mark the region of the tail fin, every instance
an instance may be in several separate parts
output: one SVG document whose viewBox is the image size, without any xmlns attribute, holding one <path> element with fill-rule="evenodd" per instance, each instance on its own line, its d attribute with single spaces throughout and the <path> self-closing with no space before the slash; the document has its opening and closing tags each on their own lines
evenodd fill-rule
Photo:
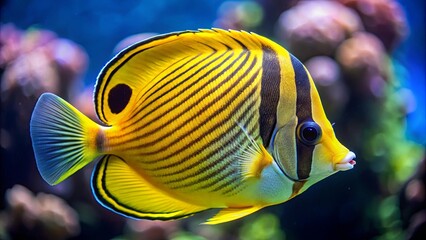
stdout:
<svg viewBox="0 0 426 240">
<path fill-rule="evenodd" d="M 39 99 L 35 107 L 31 118 L 30 127 L 30 132 L 37 165 L 39 171 L 44 180 L 51 185 L 56 185 L 95 159 L 100 154 L 96 148 L 96 137 L 101 129 L 99 125 L 94 122 L 80 112 L 70 104 L 56 95 L 49 93 L 45 93 Z"/>
</svg>

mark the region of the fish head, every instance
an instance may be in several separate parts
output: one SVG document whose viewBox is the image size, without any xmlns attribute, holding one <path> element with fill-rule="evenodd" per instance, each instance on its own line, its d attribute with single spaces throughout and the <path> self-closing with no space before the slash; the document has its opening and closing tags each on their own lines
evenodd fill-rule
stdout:
<svg viewBox="0 0 426 240">
<path fill-rule="evenodd" d="M 316 88 L 312 80 L 309 75 L 311 87 L 309 94 L 309 108 L 300 104 L 296 107 L 310 109 L 303 118 L 295 114 L 288 116 L 281 126 L 278 126 L 273 137 L 273 144 L 269 150 L 272 154 L 275 161 L 285 176 L 295 182 L 298 181 L 308 182 L 313 184 L 329 176 L 338 171 L 343 171 L 352 169 L 356 163 L 354 159 L 355 154 L 339 142 L 336 136 L 332 125 L 327 118 L 322 105 Z"/>
<path fill-rule="evenodd" d="M 273 156 L 275 161 L 282 171 L 284 175 L 293 181 L 309 181 L 313 183 L 317 182 L 329 176 L 338 171 L 344 171 L 352 169 L 356 163 L 355 160 L 355 154 L 340 143 L 336 137 L 330 123 L 323 124 L 311 120 L 300 123 L 296 120 L 291 123 L 287 124 L 277 131 L 274 139 Z"/>
<path fill-rule="evenodd" d="M 342 144 L 337 138 L 332 125 L 326 116 L 324 109 L 321 102 L 320 97 L 316 89 L 314 84 L 312 84 L 312 90 L 311 94 L 312 102 L 312 120 L 308 120 L 299 124 L 297 131 L 298 139 L 302 144 L 310 146 L 313 148 L 312 157 L 312 163 L 310 175 L 313 179 L 318 179 L 320 180 L 338 171 L 344 171 L 352 169 L 356 163 L 355 159 L 356 155 Z"/>
<path fill-rule="evenodd" d="M 317 142 L 311 145 L 312 153 L 311 157 L 312 161 L 309 177 L 313 179 L 317 179 L 318 181 L 335 173 L 338 171 L 344 171 L 352 169 L 356 163 L 355 158 L 355 154 L 347 148 L 338 140 L 332 127 L 328 122 L 325 124 L 312 124 L 312 122 L 307 122 L 301 125 L 298 130 L 298 137 L 300 142 L 307 145 L 312 144 L 308 141 L 313 138 L 318 133 Z"/>
</svg>

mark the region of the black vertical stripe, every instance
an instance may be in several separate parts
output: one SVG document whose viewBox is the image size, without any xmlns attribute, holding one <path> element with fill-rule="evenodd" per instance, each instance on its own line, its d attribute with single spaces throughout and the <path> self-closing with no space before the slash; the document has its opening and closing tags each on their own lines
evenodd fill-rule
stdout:
<svg viewBox="0 0 426 240">
<path fill-rule="evenodd" d="M 260 127 L 260 134 L 263 141 L 263 145 L 268 148 L 277 120 L 277 108 L 279 100 L 280 92 L 280 86 L 281 74 L 279 60 L 276 52 L 268 46 L 262 46 L 263 54 L 262 65 L 263 69 L 261 83 L 261 101 L 259 111 L 260 117 L 259 121 Z"/>
<path fill-rule="evenodd" d="M 308 120 L 312 120 L 311 96 L 310 93 L 311 88 L 308 76 L 306 71 L 302 63 L 298 59 L 291 55 L 291 60 L 295 74 L 296 88 L 297 95 L 296 106 L 296 114 L 299 120 L 299 123 Z"/>
<path fill-rule="evenodd" d="M 296 104 L 296 115 L 298 119 L 298 125 L 306 121 L 313 121 L 312 118 L 311 93 L 310 95 L 311 88 L 309 78 L 307 73 L 304 67 L 300 61 L 291 54 L 291 60 L 295 74 L 296 88 L 297 95 Z M 304 144 L 297 139 L 297 171 L 298 179 L 307 179 L 309 176 L 311 171 L 313 151 L 316 146 L 309 146 Z"/>
</svg>

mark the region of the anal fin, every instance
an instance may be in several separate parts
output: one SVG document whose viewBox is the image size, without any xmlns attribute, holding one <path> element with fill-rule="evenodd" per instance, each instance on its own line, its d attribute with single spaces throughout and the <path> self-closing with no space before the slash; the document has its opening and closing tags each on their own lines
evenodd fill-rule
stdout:
<svg viewBox="0 0 426 240">
<path fill-rule="evenodd" d="M 131 168 L 128 164 L 118 157 L 111 155 L 106 155 L 97 163 L 92 176 L 92 190 L 95 197 L 103 206 L 113 211 L 125 216 L 138 219 L 167 220 L 177 219 L 187 217 L 199 212 L 207 209 L 207 207 L 194 205 L 174 198 L 164 191 L 158 189 L 148 182 L 139 174 Z"/>
<path fill-rule="evenodd" d="M 261 209 L 263 207 L 255 206 L 251 206 L 253 207 L 241 208 L 227 208 L 223 209 L 213 217 L 207 220 L 208 221 L 203 224 L 208 224 L 210 225 L 222 223 L 231 221 L 244 217 L 257 211 Z"/>
</svg>

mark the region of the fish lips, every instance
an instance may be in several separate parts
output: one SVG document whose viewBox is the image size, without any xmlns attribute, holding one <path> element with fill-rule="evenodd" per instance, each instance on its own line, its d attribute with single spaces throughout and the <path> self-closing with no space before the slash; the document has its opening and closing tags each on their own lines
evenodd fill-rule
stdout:
<svg viewBox="0 0 426 240">
<path fill-rule="evenodd" d="M 356 163 L 356 161 L 354 160 L 356 157 L 355 153 L 354 153 L 350 151 L 342 160 L 334 165 L 334 170 L 337 171 L 344 171 L 352 169 Z"/>
</svg>

